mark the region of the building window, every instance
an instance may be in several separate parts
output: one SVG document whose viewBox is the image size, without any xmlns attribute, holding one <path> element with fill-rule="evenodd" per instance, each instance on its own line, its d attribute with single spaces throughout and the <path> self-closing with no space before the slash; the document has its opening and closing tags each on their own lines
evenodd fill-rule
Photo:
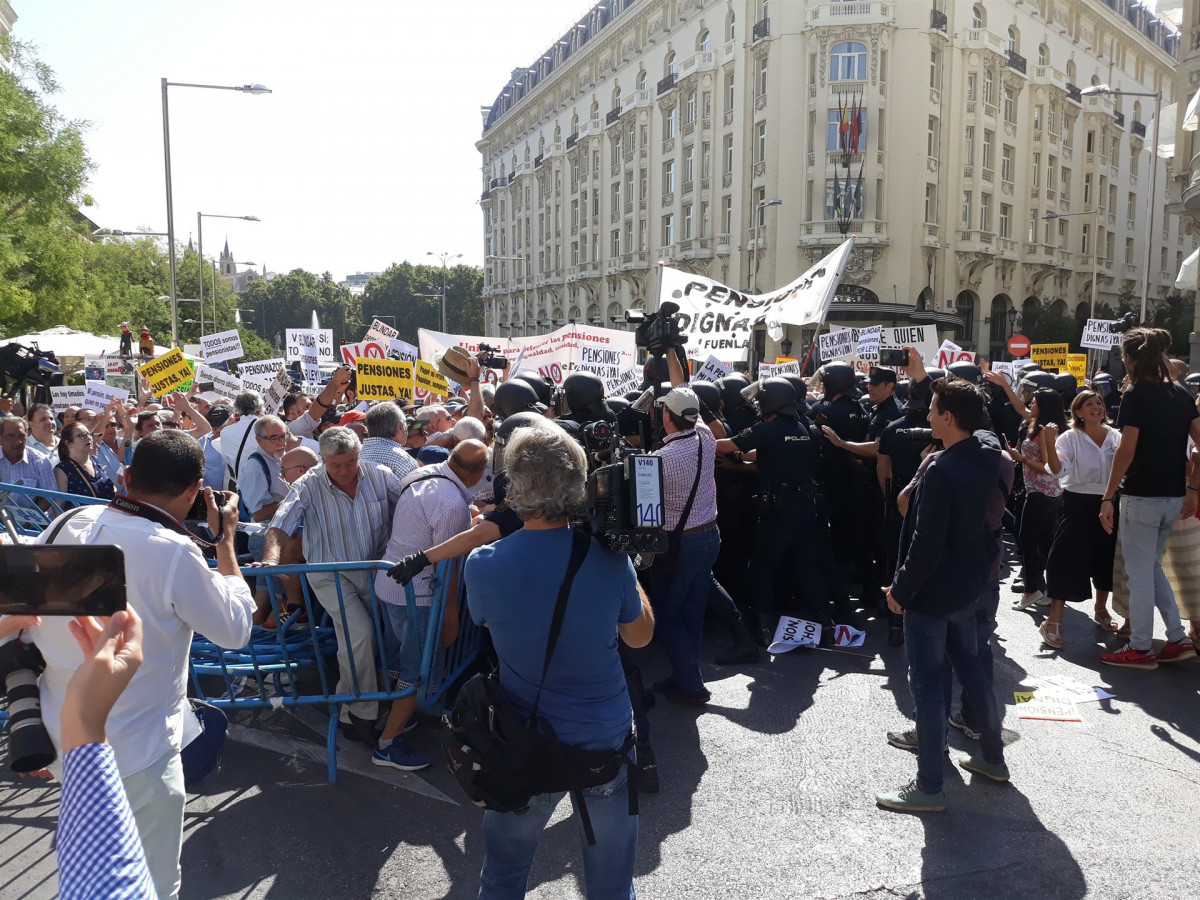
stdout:
<svg viewBox="0 0 1200 900">
<path fill-rule="evenodd" d="M 700 32 L 697 39 L 696 49 L 700 52 L 706 52 L 711 50 L 710 35 L 709 31 L 707 29 Z"/>
<path fill-rule="evenodd" d="M 725 28 L 725 42 L 733 41 L 735 38 L 735 15 L 731 10 L 726 17 Z"/>
<path fill-rule="evenodd" d="M 711 176 L 711 146 L 710 142 L 706 141 L 701 144 L 701 178 L 706 179 Z"/>
<path fill-rule="evenodd" d="M 620 240 L 621 234 L 619 229 L 615 229 L 611 232 L 610 245 L 610 257 L 614 258 L 619 257 L 621 253 L 620 246 Z"/>
<path fill-rule="evenodd" d="M 862 219 L 862 194 L 861 189 L 853 179 L 828 179 L 826 183 L 825 220 L 835 220 L 841 218 Z"/>
<path fill-rule="evenodd" d="M 669 52 L 664 61 L 664 77 L 677 76 L 677 70 L 676 56 L 674 52 Z"/>
<path fill-rule="evenodd" d="M 991 232 L 991 210 L 992 198 L 990 194 L 982 193 L 980 201 L 979 230 L 983 232 Z"/>
<path fill-rule="evenodd" d="M 683 207 L 682 220 L 683 235 L 682 236 L 684 240 L 689 240 L 692 238 L 693 226 L 693 204 L 688 204 Z"/>
<path fill-rule="evenodd" d="M 727 195 L 722 199 L 722 226 L 724 234 L 729 235 L 732 230 L 732 197 Z"/>
<path fill-rule="evenodd" d="M 936 198 L 937 186 L 933 184 L 927 184 L 925 190 L 924 219 L 924 223 L 937 223 L 937 203 Z"/>
<path fill-rule="evenodd" d="M 708 91 L 702 92 L 702 116 L 706 119 L 710 119 L 712 115 L 712 93 Z"/>
<path fill-rule="evenodd" d="M 1038 65 L 1042 66 L 1046 66 L 1050 65 L 1049 52 L 1048 46 L 1044 43 L 1039 45 L 1038 58 Z"/>
<path fill-rule="evenodd" d="M 1006 52 L 1014 54 L 1019 54 L 1020 47 L 1019 40 L 1019 33 L 1015 27 L 1010 26 L 1007 31 Z"/>
<path fill-rule="evenodd" d="M 977 98 L 977 74 L 973 72 L 968 74 L 967 79 L 967 101 L 975 101 Z"/>
<path fill-rule="evenodd" d="M 677 117 L 678 111 L 676 107 L 672 108 L 664 112 L 664 140 L 675 138 L 677 127 Z"/>
<path fill-rule="evenodd" d="M 965 149 L 965 161 L 966 165 L 972 165 L 974 162 L 975 136 L 975 127 L 969 125 L 965 127 L 964 135 Z"/>
<path fill-rule="evenodd" d="M 674 243 L 675 233 L 674 214 L 667 214 L 662 217 L 662 243 L 664 247 L 669 247 Z"/>
<path fill-rule="evenodd" d="M 1089 242 L 1090 244 L 1090 224 L 1084 223 L 1081 229 L 1081 248 L 1080 252 L 1085 255 L 1090 253 Z"/>
<path fill-rule="evenodd" d="M 685 185 L 693 182 L 694 178 L 694 147 L 690 145 L 684 148 L 683 159 L 683 181 Z"/>
<path fill-rule="evenodd" d="M 625 223 L 625 242 L 626 252 L 631 252 L 633 248 L 633 223 L 632 220 Z"/>
<path fill-rule="evenodd" d="M 1011 238 L 1011 228 L 1012 206 L 1007 204 L 1001 204 L 999 218 L 999 238 Z"/>
<path fill-rule="evenodd" d="M 768 74 L 768 58 L 765 55 L 756 62 L 755 81 L 755 96 L 765 96 L 767 92 Z"/>
<path fill-rule="evenodd" d="M 940 53 L 936 50 L 931 50 L 930 55 L 929 86 L 933 89 L 938 89 L 940 85 Z"/>
<path fill-rule="evenodd" d="M 700 205 L 699 232 L 699 237 L 703 238 L 708 236 L 709 232 L 709 201 L 702 201 Z"/>
<path fill-rule="evenodd" d="M 983 133 L 982 154 L 982 167 L 987 170 L 993 169 L 993 154 L 994 132 L 990 130 L 985 129 Z"/>
<path fill-rule="evenodd" d="M 972 9 L 971 20 L 971 29 L 981 29 L 985 27 L 986 23 L 986 16 L 982 4 L 975 4 Z"/>
<path fill-rule="evenodd" d="M 1035 105 L 1033 117 L 1033 129 L 1040 132 L 1043 128 L 1043 105 Z"/>
<path fill-rule="evenodd" d="M 986 68 L 984 74 L 984 83 L 983 100 L 986 105 L 991 106 L 995 106 L 994 93 L 994 74 L 992 68 Z"/>
<path fill-rule="evenodd" d="M 696 102 L 696 90 L 691 90 L 688 94 L 686 104 L 686 109 L 685 122 L 690 125 L 695 121 L 697 109 Z"/>
<path fill-rule="evenodd" d="M 663 194 L 670 194 L 674 192 L 675 188 L 675 176 L 674 161 L 668 161 L 663 164 Z"/>
<path fill-rule="evenodd" d="M 845 42 L 834 45 L 831 52 L 830 81 L 865 81 L 867 77 L 867 49 L 865 44 L 854 42 Z"/>
<path fill-rule="evenodd" d="M 1132 222 L 1136 217 L 1135 208 L 1136 210 L 1136 194 L 1129 192 L 1127 200 L 1127 218 Z"/>
<path fill-rule="evenodd" d="M 1005 123 L 1016 124 L 1017 110 L 1017 94 L 1015 89 L 1011 87 L 1005 87 L 1003 97 L 1003 111 Z"/>
<path fill-rule="evenodd" d="M 1087 153 L 1094 153 L 1095 145 L 1095 130 L 1089 130 L 1086 134 L 1085 148 Z"/>
<path fill-rule="evenodd" d="M 734 150 L 734 144 L 733 135 L 729 134 L 724 136 L 723 153 L 723 174 L 729 174 L 733 172 Z"/>
<path fill-rule="evenodd" d="M 1092 190 L 1093 182 L 1091 173 L 1085 173 L 1084 179 L 1083 196 L 1083 202 L 1085 206 L 1092 204 Z"/>
<path fill-rule="evenodd" d="M 577 229 L 580 221 L 579 208 L 579 199 L 574 199 L 571 204 L 571 220 L 572 228 Z"/>
<path fill-rule="evenodd" d="M 765 162 L 767 153 L 767 123 L 764 121 L 756 124 L 755 149 L 757 162 Z"/>
<path fill-rule="evenodd" d="M 735 106 L 735 84 L 734 71 L 731 69 L 725 73 L 725 82 L 726 110 L 732 110 Z"/>
<path fill-rule="evenodd" d="M 937 118 L 932 116 L 928 118 L 927 133 L 927 155 L 931 158 L 936 158 L 938 154 L 938 122 Z"/>
<path fill-rule="evenodd" d="M 1057 158 L 1049 155 L 1048 160 L 1047 181 L 1046 186 L 1049 191 L 1053 191 L 1057 190 Z"/>
<path fill-rule="evenodd" d="M 612 212 L 619 212 L 621 205 L 621 181 L 616 181 L 611 186 L 611 198 Z"/>
<path fill-rule="evenodd" d="M 646 71 L 643 69 L 638 72 L 636 83 L 637 90 L 642 91 L 647 90 L 648 76 Z"/>
<path fill-rule="evenodd" d="M 1001 172 L 1001 181 L 1011 183 L 1013 179 L 1013 171 L 1015 148 L 1009 145 L 1005 145 L 1002 149 Z"/>
<path fill-rule="evenodd" d="M 1041 187 L 1041 152 L 1034 152 L 1032 155 L 1032 185 L 1035 187 Z"/>
<path fill-rule="evenodd" d="M 971 191 L 965 191 L 962 198 L 961 221 L 963 230 L 969 231 L 972 223 L 972 213 L 973 207 Z"/>
</svg>

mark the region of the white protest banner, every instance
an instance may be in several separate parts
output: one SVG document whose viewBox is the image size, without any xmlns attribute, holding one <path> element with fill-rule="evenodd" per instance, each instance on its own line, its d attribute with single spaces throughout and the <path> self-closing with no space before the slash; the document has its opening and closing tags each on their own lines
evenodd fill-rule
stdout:
<svg viewBox="0 0 1200 900">
<path fill-rule="evenodd" d="M 282 357 L 257 361 L 239 363 L 238 369 L 241 376 L 244 380 L 253 379 L 261 382 L 264 378 L 268 383 L 273 379 L 279 368 L 285 365 L 285 361 Z"/>
<path fill-rule="evenodd" d="M 637 390 L 643 381 L 643 369 L 639 367 L 631 367 L 617 377 L 606 382 L 605 391 L 606 396 L 621 396 L 631 391 Z"/>
<path fill-rule="evenodd" d="M 442 353 L 450 346 L 460 346 L 473 355 L 478 353 L 480 342 L 496 347 L 509 359 L 519 358 L 522 362 L 521 370 L 536 371 L 555 386 L 561 384 L 566 377 L 576 371 L 592 372 L 604 381 L 615 378 L 632 366 L 637 365 L 637 351 L 634 333 L 579 324 L 564 326 L 548 334 L 524 337 L 502 338 L 448 334 L 419 328 L 418 334 L 421 359 L 432 360 L 435 354 Z"/>
<path fill-rule="evenodd" d="M 943 368 L 956 362 L 974 362 L 975 356 L 974 352 L 964 350 L 954 342 L 946 339 L 939 348 L 935 368 Z"/>
<path fill-rule="evenodd" d="M 242 379 L 235 375 L 208 366 L 200 365 L 196 369 L 195 381 L 198 385 L 202 385 L 201 390 L 214 392 L 219 396 L 234 399 L 243 389 Z"/>
<path fill-rule="evenodd" d="M 69 386 L 55 387 L 50 388 L 52 399 L 52 404 L 55 412 L 60 413 L 71 406 L 82 406 L 86 391 L 86 386 Z"/>
<path fill-rule="evenodd" d="M 1035 692 L 1014 692 L 1019 718 L 1074 722 L 1083 722 L 1071 693 L 1058 694 L 1039 690 Z"/>
<path fill-rule="evenodd" d="M 336 363 L 333 341 L 333 334 L 331 329 L 286 329 L 286 350 L 285 355 L 288 363 L 301 361 L 303 355 L 302 346 L 313 346 L 317 348 L 320 364 L 332 365 Z"/>
<path fill-rule="evenodd" d="M 1120 346 L 1122 334 L 1113 330 L 1111 326 L 1116 325 L 1119 320 L 1088 319 L 1084 328 L 1080 346 L 1085 348 L 1105 350 Z"/>
<path fill-rule="evenodd" d="M 103 381 L 107 373 L 107 364 L 104 358 L 85 357 L 84 361 L 85 379 L 89 381 Z"/>
<path fill-rule="evenodd" d="M 364 341 L 379 341 L 386 344 L 388 341 L 397 339 L 399 335 L 399 331 L 376 318 L 373 321 L 364 338 Z"/>
<path fill-rule="evenodd" d="M 263 393 L 264 406 L 267 413 L 273 415 L 277 413 L 292 384 L 284 369 L 280 368 L 271 384 Z"/>
<path fill-rule="evenodd" d="M 113 399 L 123 402 L 128 401 L 129 391 L 109 385 L 101 381 L 86 381 L 85 386 L 85 394 L 81 405 L 97 412 L 103 411 Z"/>
<path fill-rule="evenodd" d="M 855 356 L 860 360 L 868 362 L 878 362 L 881 337 L 882 327 L 878 325 L 860 329 L 854 329 L 855 335 Z"/>
<path fill-rule="evenodd" d="M 417 347 L 401 340 L 395 339 L 391 339 L 389 343 L 388 358 L 403 361 L 407 361 L 414 364 L 419 357 L 419 351 Z"/>
<path fill-rule="evenodd" d="M 791 359 L 781 362 L 777 361 L 774 368 L 773 376 L 776 377 L 786 375 L 800 375 L 800 365 L 799 360 Z"/>
<path fill-rule="evenodd" d="M 737 362 L 747 360 L 750 336 L 756 323 L 766 319 L 769 333 L 775 341 L 782 338 L 782 324 L 804 325 L 822 321 L 837 287 L 855 239 L 850 238 L 801 276 L 783 287 L 765 294 L 744 293 L 707 277 L 666 266 L 661 269 L 659 305 L 669 302 L 679 305 L 680 329 L 690 337 L 686 349 L 689 356 L 699 359 L 711 354 L 723 360 Z"/>
<path fill-rule="evenodd" d="M 341 346 L 341 351 L 343 364 L 353 367 L 358 359 L 387 359 L 391 341 L 383 340 L 381 341 L 366 341 L 355 344 L 345 344 Z"/>
<path fill-rule="evenodd" d="M 301 361 L 304 380 L 311 385 L 316 385 L 321 383 L 322 379 L 317 348 L 313 346 L 306 345 L 302 347 Z"/>
<path fill-rule="evenodd" d="M 850 356 L 854 350 L 854 329 L 831 325 L 831 332 L 818 336 L 819 352 L 821 361 L 825 362 Z"/>
<path fill-rule="evenodd" d="M 204 357 L 207 363 L 212 363 L 241 358 L 244 354 L 239 331 L 235 329 L 209 335 L 205 335 L 200 338 Z"/>
<path fill-rule="evenodd" d="M 823 627 L 818 623 L 792 617 L 783 616 L 780 619 L 772 641 L 768 647 L 768 652 L 772 654 L 780 654 L 802 646 L 816 647 L 819 643 Z"/>
<path fill-rule="evenodd" d="M 777 367 L 773 364 L 763 363 L 759 363 L 758 370 L 758 380 L 763 381 L 775 375 Z"/>
<path fill-rule="evenodd" d="M 843 647 L 854 647 L 863 646 L 866 636 L 866 632 L 847 625 L 838 624 L 834 626 L 834 646 Z"/>
<path fill-rule="evenodd" d="M 897 349 L 907 346 L 914 347 L 927 365 L 931 365 L 938 352 L 937 332 L 934 325 L 915 325 L 896 327 L 882 327 L 880 334 L 880 349 Z"/>
<path fill-rule="evenodd" d="M 1015 384 L 1013 372 L 1013 367 L 1012 362 L 1004 361 L 990 363 L 990 371 L 1004 375 L 1008 381 L 1010 385 Z"/>
<path fill-rule="evenodd" d="M 715 357 L 710 355 L 707 360 L 695 373 L 693 378 L 710 382 L 715 383 L 721 378 L 732 373 L 732 369 L 721 362 Z"/>
</svg>

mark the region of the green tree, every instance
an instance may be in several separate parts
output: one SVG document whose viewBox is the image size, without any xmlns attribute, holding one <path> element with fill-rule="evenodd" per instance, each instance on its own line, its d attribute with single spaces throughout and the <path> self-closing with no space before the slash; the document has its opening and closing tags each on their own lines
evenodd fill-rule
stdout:
<svg viewBox="0 0 1200 900">
<path fill-rule="evenodd" d="M 282 349 L 287 328 L 310 328 L 313 311 L 317 313 L 321 326 L 334 330 L 335 343 L 341 340 L 356 341 L 361 337 L 362 327 L 361 303 L 358 298 L 334 281 L 328 272 L 319 276 L 301 268 L 268 280 L 252 282 L 247 291 L 238 298 L 238 305 L 255 311 L 253 329 L 272 346 Z"/>
<path fill-rule="evenodd" d="M 416 265 L 406 262 L 393 265 L 367 284 L 362 300 L 365 319 L 381 315 L 392 316 L 403 340 L 416 344 L 418 328 L 441 331 L 441 300 L 443 270 L 439 266 Z M 447 328 L 451 333 L 481 334 L 484 326 L 482 297 L 483 274 L 480 268 L 461 265 L 450 268 L 446 274 L 446 300 Z"/>
<path fill-rule="evenodd" d="M 31 326 L 64 323 L 86 323 L 91 311 L 79 292 L 86 249 L 86 220 L 77 213 L 78 207 L 93 202 L 83 191 L 92 165 L 86 154 L 82 135 L 84 123 L 66 120 L 47 99 L 60 89 L 50 68 L 35 58 L 30 47 L 0 34 L 0 51 L 12 61 L 12 72 L 0 70 L 0 292 L 0 327 L 14 334 Z"/>
</svg>

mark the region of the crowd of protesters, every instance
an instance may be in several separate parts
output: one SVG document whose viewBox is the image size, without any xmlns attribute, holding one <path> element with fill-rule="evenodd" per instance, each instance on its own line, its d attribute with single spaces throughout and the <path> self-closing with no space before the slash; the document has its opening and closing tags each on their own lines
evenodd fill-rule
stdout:
<svg viewBox="0 0 1200 900">
<path fill-rule="evenodd" d="M 1026 363 L 1011 378 L 970 362 L 927 370 L 913 347 L 906 366 L 859 373 L 848 363 L 826 362 L 811 379 L 791 375 L 756 381 L 734 372 L 714 384 L 689 378 L 683 357 L 673 349 L 649 359 L 643 391 L 607 397 L 599 377 L 578 371 L 556 387 L 532 372 L 504 373 L 489 386 L 476 359 L 462 361 L 462 396 L 423 406 L 395 400 L 360 405 L 345 367 L 313 395 L 294 391 L 271 414 L 253 389 L 232 397 L 172 395 L 165 400 L 54 412 L 42 403 L 0 419 L 0 481 L 102 499 L 138 493 L 177 520 L 203 487 L 212 528 L 259 565 L 386 560 L 397 564 L 390 574 L 353 571 L 308 574 L 307 584 L 337 633 L 340 693 L 355 693 L 354 674 L 375 673 L 382 641 L 398 682 L 417 676 L 432 592 L 431 564 L 470 553 L 464 573 L 469 615 L 491 631 L 502 683 L 525 712 L 533 705 L 561 566 L 544 561 L 568 555 L 588 472 L 606 457 L 594 445 L 597 430 L 661 457 L 669 551 L 636 573 L 629 559 L 598 547 L 588 559 L 589 626 L 564 631 L 559 672 L 543 680 L 539 711 L 565 739 L 616 748 L 629 739 L 641 791 L 659 789 L 648 711 L 656 699 L 701 706 L 710 700 L 700 663 L 706 617 L 728 631 L 732 643 L 713 660 L 720 665 L 753 665 L 770 645 L 780 613 L 817 623 L 826 644 L 841 623 L 906 647 L 917 727 L 888 734 L 889 743 L 918 753 L 918 778 L 877 802 L 904 811 L 944 809 L 940 757 L 948 723 L 981 743 L 964 768 L 997 781 L 1007 780 L 991 666 L 1006 528 L 1015 538 L 1021 563 L 1014 608 L 1046 611 L 1038 630 L 1046 647 L 1066 645 L 1065 605 L 1091 603 L 1090 619 L 1115 642 L 1100 662 L 1142 670 L 1193 658 L 1200 625 L 1196 596 L 1172 589 L 1197 566 L 1200 414 L 1183 364 L 1166 358 L 1171 336 L 1159 329 L 1135 328 L 1123 337 L 1124 383 L 1098 372 L 1087 385 Z M 250 626 L 301 627 L 305 610 L 300 576 L 282 576 L 286 603 L 251 593 L 226 557 L 211 591 L 222 598 L 217 622 L 130 596 L 130 604 L 151 624 L 171 615 L 173 643 L 145 641 L 146 662 L 129 693 L 165 659 L 177 662 L 192 628 L 236 645 Z M 629 896 L 637 818 L 622 811 L 626 774 L 597 790 L 600 850 L 584 848 L 590 896 Z M 531 818 L 488 813 L 482 896 L 521 896 L 541 829 L 559 797 L 550 795 Z M 342 734 L 369 746 L 375 764 L 416 772 L 432 761 L 403 735 L 417 724 L 415 697 L 382 708 L 368 700 L 342 705 Z M 136 764 L 150 767 L 170 802 L 147 814 L 130 798 L 158 894 L 178 891 L 178 783 L 170 762 L 142 747 Z M 642 682 L 638 647 L 654 635 L 671 673 L 648 689 Z M 138 726 L 161 729 L 166 756 L 178 755 L 180 737 L 169 713 Z M 78 659 L 64 628 L 58 640 L 60 685 Z M 462 626 L 451 603 L 439 637 L 448 647 Z M 963 685 L 961 709 L 950 706 L 952 669 Z M 418 615 L 413 620 L 398 582 L 412 584 Z M 128 791 L 138 771 L 115 754 Z M 1152 641 L 1155 608 L 1165 624 L 1166 642 Z M 235 489 L 237 508 L 218 508 L 221 489 Z M 200 559 L 177 535 L 173 551 Z M 67 529 L 86 543 L 89 525 Z"/>
</svg>

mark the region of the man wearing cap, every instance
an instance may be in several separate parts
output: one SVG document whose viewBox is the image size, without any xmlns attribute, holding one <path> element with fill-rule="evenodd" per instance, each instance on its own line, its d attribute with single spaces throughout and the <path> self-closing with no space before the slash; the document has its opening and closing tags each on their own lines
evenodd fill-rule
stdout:
<svg viewBox="0 0 1200 900">
<path fill-rule="evenodd" d="M 663 410 L 663 425 L 666 435 L 661 448 L 653 453 L 662 460 L 664 499 L 664 526 L 671 534 L 678 553 L 660 555 L 650 570 L 650 592 L 656 619 L 655 633 L 664 648 L 673 672 L 654 686 L 670 701 L 685 704 L 704 704 L 711 698 L 705 687 L 698 663 L 705 610 L 712 581 L 711 571 L 721 545 L 716 520 L 715 458 L 716 441 L 708 427 L 699 422 L 700 400 L 690 387 L 679 385 L 655 401 Z"/>
<path fill-rule="evenodd" d="M 349 427 L 359 437 L 360 441 L 366 439 L 368 435 L 367 427 L 365 423 L 366 418 L 366 414 L 360 410 L 354 409 L 343 413 L 339 418 L 338 425 L 345 427 Z"/>
</svg>

